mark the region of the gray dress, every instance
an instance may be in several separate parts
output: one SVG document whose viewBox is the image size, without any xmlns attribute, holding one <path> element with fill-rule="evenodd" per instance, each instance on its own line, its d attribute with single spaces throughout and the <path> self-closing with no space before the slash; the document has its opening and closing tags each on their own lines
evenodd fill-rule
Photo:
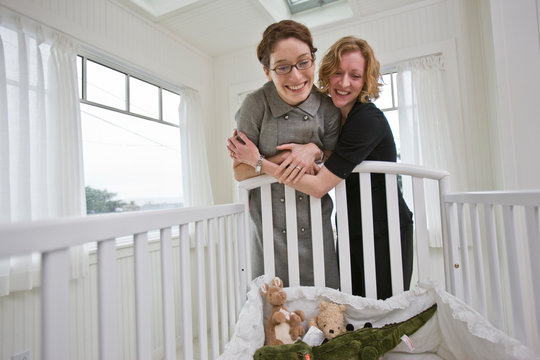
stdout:
<svg viewBox="0 0 540 360">
<path fill-rule="evenodd" d="M 295 106 L 288 105 L 279 96 L 273 82 L 268 82 L 262 87 L 247 96 L 236 114 L 238 130 L 244 132 L 258 148 L 261 154 L 270 157 L 277 153 L 276 146 L 288 143 L 306 144 L 311 142 L 326 150 L 334 150 L 339 135 L 340 113 L 333 105 L 330 99 L 319 92 L 314 86 L 310 95 L 302 104 Z M 298 247 L 300 267 L 300 285 L 314 285 L 312 251 L 309 196 L 296 190 Z M 287 248 L 284 193 L 284 186 L 278 183 L 271 185 L 274 227 L 273 228 L 276 276 L 280 277 L 287 287 L 288 281 Z M 339 278 L 337 260 L 331 223 L 332 199 L 326 194 L 322 199 L 322 208 L 326 287 L 339 288 Z M 260 190 L 250 191 L 250 208 L 252 235 L 253 240 L 251 247 L 253 275 L 258 276 L 264 273 Z"/>
</svg>

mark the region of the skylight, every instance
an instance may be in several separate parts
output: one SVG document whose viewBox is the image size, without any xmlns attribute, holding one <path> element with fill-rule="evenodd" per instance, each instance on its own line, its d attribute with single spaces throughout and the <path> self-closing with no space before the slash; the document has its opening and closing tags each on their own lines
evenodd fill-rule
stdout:
<svg viewBox="0 0 540 360">
<path fill-rule="evenodd" d="M 324 5 L 335 2 L 340 0 L 286 0 L 288 6 L 290 10 L 291 14 L 296 14 L 300 12 L 318 7 L 322 7 Z"/>
</svg>

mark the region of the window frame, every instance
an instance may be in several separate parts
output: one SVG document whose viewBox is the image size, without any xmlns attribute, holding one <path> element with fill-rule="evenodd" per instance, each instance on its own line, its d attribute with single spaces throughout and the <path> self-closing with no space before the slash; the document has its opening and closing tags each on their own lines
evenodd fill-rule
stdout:
<svg viewBox="0 0 540 360">
<path fill-rule="evenodd" d="M 111 58 L 91 48 L 85 46 L 79 49 L 76 61 L 76 67 L 81 69 L 77 77 L 77 87 L 79 91 L 79 104 L 88 106 L 143 120 L 150 121 L 154 124 L 170 126 L 170 130 L 176 132 L 180 138 L 179 130 L 181 129 L 181 119 L 179 113 L 177 118 L 173 118 L 167 111 L 167 99 L 168 95 L 164 96 L 164 91 L 177 96 L 180 106 L 182 99 L 182 87 L 174 85 L 126 64 L 119 60 Z M 88 100 L 88 84 L 87 61 L 91 61 L 94 63 L 119 73 L 125 76 L 123 82 L 125 94 L 123 109 L 94 101 Z M 130 101 L 130 79 L 133 78 L 156 87 L 158 90 L 158 117 L 154 117 L 130 111 Z M 184 207 L 186 203 L 180 202 L 180 207 Z M 165 118 L 172 120 L 167 122 Z M 181 177 L 179 181 L 184 181 Z"/>
<path fill-rule="evenodd" d="M 143 119 L 178 128 L 180 128 L 180 125 L 163 120 L 163 90 L 168 91 L 181 97 L 179 88 L 172 86 L 165 86 L 160 82 L 133 71 L 124 68 L 120 65 L 115 65 L 99 57 L 83 52 L 79 52 L 78 56 L 81 60 L 81 92 L 79 99 L 81 103 L 90 105 L 131 116 L 137 117 Z M 125 75 L 125 89 L 126 93 L 125 104 L 125 108 L 121 109 L 100 103 L 88 100 L 87 95 L 87 61 L 91 61 L 97 64 L 118 72 Z M 130 77 L 145 82 L 158 88 L 158 98 L 159 104 L 158 109 L 159 117 L 155 118 L 134 112 L 130 111 Z"/>
<path fill-rule="evenodd" d="M 292 15 L 308 10 L 309 10 L 339 1 L 341 0 L 298 0 L 298 2 L 294 2 L 291 0 L 286 0 L 287 5 Z"/>
</svg>

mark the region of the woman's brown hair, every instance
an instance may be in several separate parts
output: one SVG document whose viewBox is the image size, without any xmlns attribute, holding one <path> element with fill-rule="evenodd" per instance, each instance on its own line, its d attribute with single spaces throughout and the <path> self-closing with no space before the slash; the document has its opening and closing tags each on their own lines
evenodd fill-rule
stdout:
<svg viewBox="0 0 540 360">
<path fill-rule="evenodd" d="M 370 45 L 364 40 L 351 36 L 347 36 L 340 39 L 329 48 L 322 59 L 319 71 L 318 82 L 320 90 L 325 94 L 329 94 L 329 85 L 331 76 L 335 74 L 340 65 L 343 54 L 354 51 L 360 51 L 365 60 L 364 85 L 359 97 L 359 101 L 365 103 L 371 102 L 379 97 L 381 83 L 380 64 L 375 57 L 374 52 Z"/>
<path fill-rule="evenodd" d="M 292 20 L 283 20 L 267 27 L 263 34 L 263 37 L 257 48 L 257 56 L 261 64 L 267 68 L 270 66 L 270 55 L 274 50 L 277 43 L 281 40 L 291 38 L 295 38 L 307 44 L 314 60 L 317 49 L 313 46 L 313 42 L 311 34 L 308 28 L 304 25 Z"/>
</svg>

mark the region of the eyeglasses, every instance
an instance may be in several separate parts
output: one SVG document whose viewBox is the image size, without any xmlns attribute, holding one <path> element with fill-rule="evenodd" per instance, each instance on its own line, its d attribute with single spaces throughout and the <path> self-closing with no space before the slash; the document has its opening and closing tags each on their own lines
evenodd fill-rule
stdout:
<svg viewBox="0 0 540 360">
<path fill-rule="evenodd" d="M 311 59 L 303 59 L 293 65 L 289 64 L 279 65 L 274 68 L 269 70 L 274 71 L 279 75 L 283 75 L 287 74 L 291 72 L 293 67 L 300 71 L 302 70 L 306 70 L 312 67 L 315 60 Z"/>
</svg>

